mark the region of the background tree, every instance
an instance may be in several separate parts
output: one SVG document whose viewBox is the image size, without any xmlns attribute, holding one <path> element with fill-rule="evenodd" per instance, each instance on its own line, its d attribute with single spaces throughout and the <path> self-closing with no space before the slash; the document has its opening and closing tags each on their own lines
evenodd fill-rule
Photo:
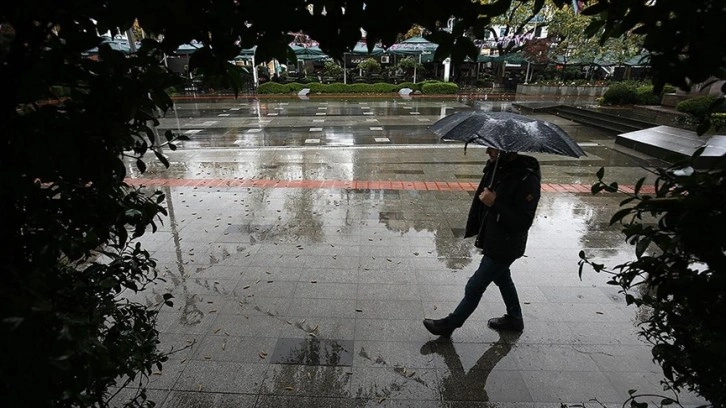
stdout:
<svg viewBox="0 0 726 408">
<path fill-rule="evenodd" d="M 373 58 L 368 58 L 358 63 L 357 68 L 363 72 L 366 76 L 370 76 L 372 74 L 381 72 L 381 64 Z"/>
<path fill-rule="evenodd" d="M 552 38 L 553 46 L 550 51 L 550 58 L 555 61 L 561 61 L 564 65 L 572 64 L 580 66 L 592 66 L 601 63 L 609 64 L 614 63 L 620 65 L 638 55 L 642 49 L 642 38 L 630 32 L 624 33 L 620 37 L 608 38 L 602 43 L 600 39 L 604 32 L 597 32 L 595 36 L 584 35 L 586 29 L 592 24 L 592 17 L 581 13 L 576 13 L 571 7 L 567 6 L 553 12 L 548 33 Z"/>
</svg>

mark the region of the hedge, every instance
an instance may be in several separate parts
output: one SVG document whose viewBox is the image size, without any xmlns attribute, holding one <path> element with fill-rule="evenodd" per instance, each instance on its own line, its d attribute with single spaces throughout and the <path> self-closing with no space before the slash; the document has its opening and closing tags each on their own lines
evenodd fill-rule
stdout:
<svg viewBox="0 0 726 408">
<path fill-rule="evenodd" d="M 687 113 L 697 118 L 702 119 L 706 118 L 709 114 L 711 107 L 719 98 L 712 95 L 706 95 L 704 96 L 700 96 L 684 100 L 680 102 L 676 105 L 676 109 L 681 112 Z M 723 101 L 711 112 L 726 112 L 726 106 Z"/>
<path fill-rule="evenodd" d="M 415 91 L 420 91 L 427 94 L 455 94 L 458 90 L 458 86 L 453 83 L 447 83 L 429 80 L 418 83 L 405 82 L 400 84 L 379 83 L 371 84 L 363 83 L 349 84 L 337 83 L 325 84 L 313 82 L 314 83 L 301 84 L 296 82 L 284 84 L 273 82 L 267 82 L 260 85 L 257 89 L 258 94 L 287 94 L 296 93 L 305 88 L 310 89 L 310 94 L 323 93 L 393 93 L 405 88 L 409 88 Z"/>
<path fill-rule="evenodd" d="M 643 85 L 633 82 L 621 82 L 610 85 L 601 100 L 601 104 L 612 105 L 625 105 L 630 104 L 653 105 L 659 105 L 661 101 L 663 93 L 670 93 L 675 92 L 675 87 L 670 85 L 666 85 L 660 94 L 653 94 L 653 85 Z"/>
<path fill-rule="evenodd" d="M 435 83 L 423 83 L 421 87 L 421 92 L 425 94 L 456 94 L 458 91 L 458 85 L 453 83 L 437 82 Z"/>
</svg>

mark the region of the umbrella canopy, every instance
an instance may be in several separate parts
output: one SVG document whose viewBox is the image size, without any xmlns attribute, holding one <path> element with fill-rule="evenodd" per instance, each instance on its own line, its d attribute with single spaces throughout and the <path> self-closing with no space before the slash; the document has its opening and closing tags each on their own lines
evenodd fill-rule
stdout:
<svg viewBox="0 0 726 408">
<path fill-rule="evenodd" d="M 290 44 L 290 48 L 292 49 L 296 56 L 300 60 L 314 61 L 325 60 L 330 59 L 330 57 L 323 52 L 318 46 L 307 46 L 295 44 Z"/>
<path fill-rule="evenodd" d="M 421 55 L 421 63 L 432 62 L 435 52 L 438 47 L 438 44 L 429 41 L 422 37 L 413 37 L 398 43 L 391 45 L 387 51 L 388 53 L 396 55 L 415 56 Z"/>
<path fill-rule="evenodd" d="M 508 152 L 534 152 L 547 153 L 575 157 L 586 156 L 585 152 L 558 126 L 548 122 L 514 113 L 506 112 L 462 111 L 442 118 L 431 126 L 430 130 L 445 140 L 457 140 L 489 147 Z"/>
</svg>

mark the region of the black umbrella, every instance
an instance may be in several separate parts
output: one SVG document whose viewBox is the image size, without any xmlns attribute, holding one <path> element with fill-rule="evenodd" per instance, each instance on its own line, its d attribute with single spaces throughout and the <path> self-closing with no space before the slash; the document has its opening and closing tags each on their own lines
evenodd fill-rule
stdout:
<svg viewBox="0 0 726 408">
<path fill-rule="evenodd" d="M 506 152 L 534 152 L 547 153 L 575 157 L 586 156 L 585 152 L 558 126 L 545 121 L 509 112 L 492 112 L 472 110 L 459 112 L 442 118 L 431 126 L 430 130 L 445 140 L 457 140 L 494 148 Z"/>
</svg>

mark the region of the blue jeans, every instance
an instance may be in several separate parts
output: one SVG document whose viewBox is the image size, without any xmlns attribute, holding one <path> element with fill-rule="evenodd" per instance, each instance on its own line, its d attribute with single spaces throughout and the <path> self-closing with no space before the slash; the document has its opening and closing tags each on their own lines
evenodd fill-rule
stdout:
<svg viewBox="0 0 726 408">
<path fill-rule="evenodd" d="M 518 318 L 522 318 L 522 313 L 516 289 L 514 283 L 511 278 L 510 266 L 514 260 L 495 260 L 485 255 L 482 259 L 479 267 L 467 282 L 465 289 L 465 295 L 453 313 L 450 314 L 447 319 L 449 323 L 455 327 L 461 327 L 468 318 L 476 309 L 486 288 L 493 282 L 498 286 L 503 300 L 506 306 L 507 314 L 512 317 Z"/>
</svg>

